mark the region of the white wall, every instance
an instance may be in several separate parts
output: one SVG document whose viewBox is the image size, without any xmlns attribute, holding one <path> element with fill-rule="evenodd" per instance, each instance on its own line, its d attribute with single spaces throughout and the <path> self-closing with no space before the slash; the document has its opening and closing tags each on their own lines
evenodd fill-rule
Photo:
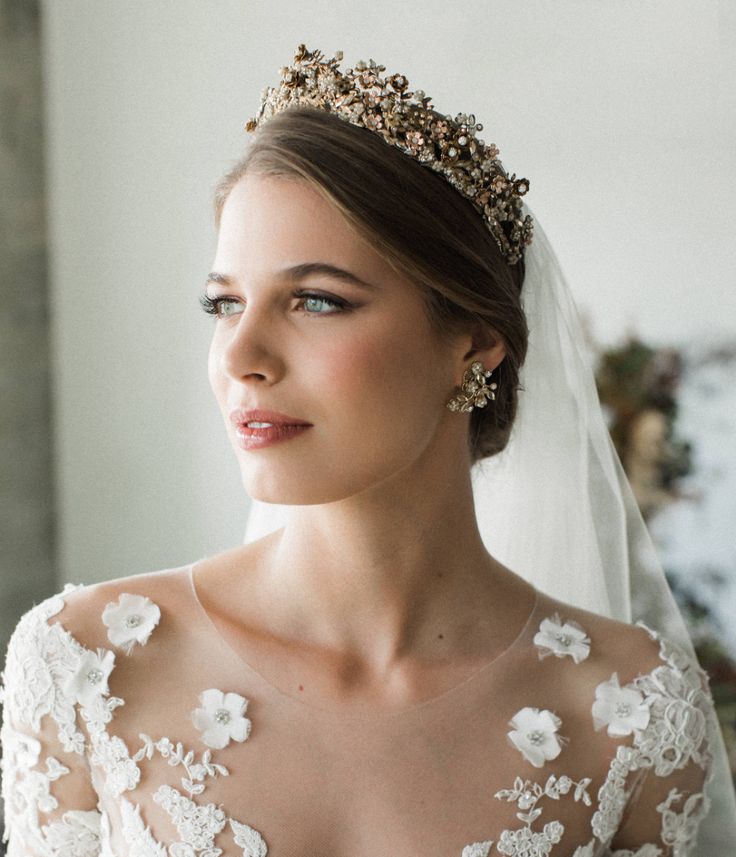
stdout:
<svg viewBox="0 0 736 857">
<path fill-rule="evenodd" d="M 469 0 L 460 7 L 446 2 L 237 2 L 233 0 L 45 0 L 43 10 L 54 333 L 55 425 L 61 566 L 65 580 L 88 581 L 181 564 L 241 541 L 247 501 L 206 376 L 206 355 L 211 324 L 196 303 L 215 248 L 210 199 L 213 186 L 244 145 L 243 122 L 256 111 L 262 87 L 273 83 L 301 40 L 330 54 L 343 48 L 346 65 L 371 56 L 431 95 L 439 110 L 475 113 L 508 168 L 531 179 L 529 203 L 555 244 L 581 306 L 602 342 L 618 339 L 629 325 L 650 341 L 678 343 L 699 336 L 736 336 L 736 257 L 732 225 L 736 217 L 733 153 L 736 149 L 736 3 L 674 0 L 549 0 Z"/>
</svg>

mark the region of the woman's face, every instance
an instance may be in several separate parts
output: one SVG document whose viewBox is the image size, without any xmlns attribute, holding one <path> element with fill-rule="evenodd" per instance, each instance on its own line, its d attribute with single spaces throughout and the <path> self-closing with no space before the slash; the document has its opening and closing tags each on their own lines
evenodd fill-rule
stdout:
<svg viewBox="0 0 736 857">
<path fill-rule="evenodd" d="M 214 265 L 206 290 L 210 298 L 227 298 L 218 302 L 209 357 L 209 378 L 239 462 L 245 490 L 253 498 L 273 503 L 304 504 L 335 502 L 369 489 L 417 464 L 425 456 L 455 454 L 464 448 L 467 419 L 444 406 L 462 377 L 470 336 L 443 344 L 432 331 L 418 289 L 394 270 L 315 189 L 299 181 L 248 174 L 233 187 L 223 208 Z M 251 441 L 250 449 L 243 446 L 230 413 L 237 409 L 274 411 L 310 425 L 276 442 Z M 264 435 L 269 429 L 255 429 L 252 435 Z M 309 266 L 331 266 L 337 273 Z"/>
</svg>

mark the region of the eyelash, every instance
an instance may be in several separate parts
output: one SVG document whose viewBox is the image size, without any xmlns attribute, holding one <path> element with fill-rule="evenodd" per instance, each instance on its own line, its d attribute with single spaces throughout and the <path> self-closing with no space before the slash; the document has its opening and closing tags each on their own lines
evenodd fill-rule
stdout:
<svg viewBox="0 0 736 857">
<path fill-rule="evenodd" d="M 331 306 L 335 308 L 336 312 L 308 312 L 305 314 L 315 316 L 337 314 L 338 311 L 346 311 L 350 309 L 350 305 L 346 301 L 317 293 L 301 290 L 294 291 L 294 297 L 305 299 L 315 299 Z M 227 318 L 219 314 L 219 305 L 224 302 L 230 302 L 237 301 L 237 298 L 225 296 L 219 296 L 212 298 L 205 293 L 200 296 L 199 301 L 204 312 L 216 318 Z"/>
</svg>

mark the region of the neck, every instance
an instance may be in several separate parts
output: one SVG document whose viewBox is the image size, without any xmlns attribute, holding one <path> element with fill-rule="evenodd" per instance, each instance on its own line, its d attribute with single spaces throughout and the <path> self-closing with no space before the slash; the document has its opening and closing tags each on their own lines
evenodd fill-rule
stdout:
<svg viewBox="0 0 736 857">
<path fill-rule="evenodd" d="M 425 472 L 402 473 L 368 491 L 334 503 L 296 507 L 288 525 L 277 536 L 267 566 L 268 588 L 290 634 L 313 644 L 366 660 L 378 671 L 407 656 L 436 653 L 438 638 L 459 646 L 458 639 L 489 620 L 488 603 L 494 599 L 494 588 L 511 575 L 487 553 L 477 527 L 469 469 L 441 464 L 435 456 L 430 464 L 418 462 L 414 469 Z"/>
</svg>

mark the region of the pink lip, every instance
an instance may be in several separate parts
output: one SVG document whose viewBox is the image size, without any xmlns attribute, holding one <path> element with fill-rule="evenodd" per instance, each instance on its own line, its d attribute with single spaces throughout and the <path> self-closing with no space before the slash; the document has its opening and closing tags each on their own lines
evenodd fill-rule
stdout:
<svg viewBox="0 0 736 857">
<path fill-rule="evenodd" d="M 311 423 L 296 417 L 273 411 L 258 409 L 244 410 L 246 409 L 236 409 L 230 412 L 230 417 L 231 421 L 236 428 L 243 426 L 248 422 L 252 421 L 267 422 L 282 426 L 309 426 Z"/>
<path fill-rule="evenodd" d="M 312 424 L 300 419 L 278 412 L 259 409 L 235 409 L 230 414 L 230 418 L 236 429 L 236 433 L 239 445 L 246 450 L 259 449 L 291 439 L 305 432 Z M 266 427 L 247 427 L 249 421 L 267 422 L 273 425 Z"/>
</svg>

